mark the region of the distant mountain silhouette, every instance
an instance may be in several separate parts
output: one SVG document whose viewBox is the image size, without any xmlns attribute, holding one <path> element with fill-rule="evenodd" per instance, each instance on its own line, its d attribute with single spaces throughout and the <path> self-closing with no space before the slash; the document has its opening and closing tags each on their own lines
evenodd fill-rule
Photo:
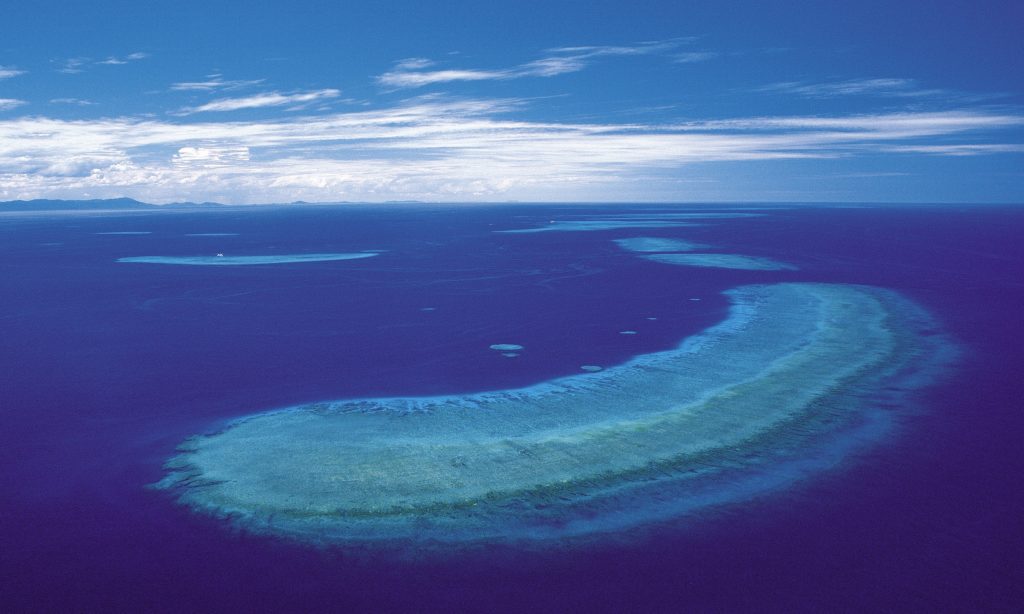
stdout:
<svg viewBox="0 0 1024 614">
<path fill-rule="evenodd" d="M 148 209 L 154 206 L 128 198 L 119 198 L 117 199 L 76 200 L 57 200 L 47 199 L 23 200 L 0 202 L 0 211 L 40 211 L 95 210 L 115 210 Z"/>
</svg>

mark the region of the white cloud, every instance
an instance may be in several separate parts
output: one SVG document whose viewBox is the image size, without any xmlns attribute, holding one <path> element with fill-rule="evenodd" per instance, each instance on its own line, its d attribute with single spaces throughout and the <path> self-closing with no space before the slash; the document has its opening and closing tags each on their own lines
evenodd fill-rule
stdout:
<svg viewBox="0 0 1024 614">
<path fill-rule="evenodd" d="M 223 112 L 247 109 L 286 106 L 298 106 L 314 102 L 322 101 L 338 97 L 341 92 L 336 89 L 323 89 L 314 91 L 285 94 L 277 92 L 262 93 L 244 97 L 218 99 L 199 106 L 181 110 L 180 114 L 189 114 L 203 112 Z"/>
<path fill-rule="evenodd" d="M 95 168 L 107 166 L 122 162 L 117 156 L 106 156 L 100 154 L 96 155 L 75 155 L 50 161 L 44 166 L 38 168 L 35 172 L 44 176 L 71 178 L 88 176 Z"/>
<path fill-rule="evenodd" d="M 586 65 L 585 58 L 577 56 L 556 56 L 541 59 L 530 62 L 523 65 L 518 69 L 516 76 L 527 76 L 550 77 L 582 70 Z"/>
<path fill-rule="evenodd" d="M 1015 114 L 981 110 L 967 111 L 921 112 L 904 112 L 830 117 L 818 116 L 798 116 L 764 117 L 703 121 L 677 125 L 681 130 L 715 130 L 806 131 L 858 137 L 863 139 L 878 136 L 888 139 L 921 137 L 951 134 L 970 130 L 995 129 L 1021 125 L 1024 120 L 1024 116 Z"/>
<path fill-rule="evenodd" d="M 563 47 L 548 49 L 552 53 L 561 53 L 573 55 L 580 55 L 588 57 L 626 55 L 642 55 L 669 51 L 685 44 L 691 44 L 697 41 L 697 37 L 677 37 L 672 39 L 640 42 L 634 45 L 606 45 Z"/>
<path fill-rule="evenodd" d="M 8 98 L 0 98 L 0 111 L 12 109 L 24 105 L 28 103 L 23 100 Z"/>
<path fill-rule="evenodd" d="M 953 93 L 946 90 L 922 88 L 916 80 L 901 78 L 864 78 L 829 82 L 811 83 L 796 81 L 774 83 L 755 89 L 759 92 L 795 95 L 808 98 L 830 98 L 848 96 L 870 96 L 911 98 L 943 95 L 947 96 Z"/>
<path fill-rule="evenodd" d="M 0 198 L 128 195 L 155 203 L 186 199 L 243 202 L 418 199 L 474 200 L 555 196 L 565 199 L 619 189 L 663 172 L 723 162 L 880 155 L 949 155 L 1017 153 L 1024 115 L 990 110 L 902 113 L 825 117 L 761 117 L 674 124 L 609 124 L 519 121 L 510 115 L 522 102 L 514 100 L 448 100 L 424 97 L 393 108 L 286 119 L 185 122 L 126 117 L 69 121 L 36 116 L 0 120 Z"/>
<path fill-rule="evenodd" d="M 842 173 L 830 175 L 826 177 L 860 179 L 890 178 L 895 177 L 905 177 L 912 176 L 912 173 L 902 172 L 852 172 L 848 173 Z"/>
<path fill-rule="evenodd" d="M 218 166 L 239 162 L 244 162 L 250 159 L 249 148 L 244 146 L 224 147 L 198 147 L 189 146 L 179 148 L 172 161 L 177 165 L 185 165 Z"/>
<path fill-rule="evenodd" d="M 26 71 L 16 69 L 12 67 L 0 65 L 0 79 L 5 79 L 15 77 L 26 73 Z"/>
<path fill-rule="evenodd" d="M 92 101 L 84 99 L 76 98 L 70 98 L 55 98 L 48 101 L 52 104 L 65 104 L 81 106 L 89 106 L 97 104 Z"/>
<path fill-rule="evenodd" d="M 716 52 L 712 52 L 704 51 L 702 52 L 687 52 L 674 54 L 672 58 L 675 63 L 695 63 L 707 61 L 715 58 L 720 55 Z"/>
<path fill-rule="evenodd" d="M 84 72 L 84 68 L 90 61 L 86 58 L 70 58 L 60 62 L 61 66 L 56 71 L 66 74 L 78 74 Z"/>
<path fill-rule="evenodd" d="M 424 72 L 397 70 L 378 76 L 377 81 L 382 85 L 401 88 L 414 88 L 435 83 L 459 81 L 496 80 L 514 78 L 511 72 L 505 71 L 467 70 L 443 70 Z"/>
<path fill-rule="evenodd" d="M 509 68 L 495 69 L 454 69 L 424 70 L 437 64 L 433 61 L 421 58 L 411 58 L 399 61 L 392 70 L 377 77 L 377 82 L 383 86 L 397 88 L 415 88 L 437 83 L 461 81 L 506 80 L 527 77 L 550 77 L 583 70 L 592 58 L 607 56 L 632 56 L 666 52 L 691 39 L 674 39 L 669 41 L 655 41 L 629 46 L 588 46 L 555 48 L 548 50 L 549 56 Z"/>
<path fill-rule="evenodd" d="M 460 81 L 505 80 L 526 77 L 550 77 L 582 70 L 586 64 L 582 58 L 569 56 L 556 56 L 533 61 L 513 68 L 496 70 L 450 69 L 430 71 L 414 70 L 398 67 L 394 70 L 379 76 L 377 80 L 381 85 L 400 88 L 414 88 L 436 83 Z"/>
<path fill-rule="evenodd" d="M 969 156 L 1002 153 L 1015 153 L 1024 152 L 1024 144 L 1000 144 L 987 143 L 983 144 L 951 144 L 929 145 L 912 145 L 892 146 L 885 149 L 888 151 L 902 153 L 918 153 L 948 156 Z"/>
<path fill-rule="evenodd" d="M 53 60 L 60 65 L 56 70 L 61 73 L 68 74 L 79 74 L 84 72 L 88 67 L 106 65 L 123 65 L 150 57 L 149 53 L 139 52 L 134 52 L 122 57 L 111 56 L 103 60 L 97 61 L 87 57 L 77 57 L 60 60 Z"/>
<path fill-rule="evenodd" d="M 95 62 L 100 65 L 123 65 L 133 61 L 136 61 L 148 58 L 149 54 L 141 52 L 135 52 L 121 58 L 111 56 L 104 60 Z"/>
<path fill-rule="evenodd" d="M 184 82 L 180 82 L 172 84 L 170 89 L 174 91 L 204 91 L 227 90 L 237 89 L 257 85 L 263 83 L 266 79 L 246 80 L 224 80 L 221 74 L 211 74 L 204 81 Z"/>
<path fill-rule="evenodd" d="M 424 58 L 407 58 L 396 62 L 395 68 L 401 70 L 420 70 L 431 66 L 435 64 L 434 61 Z"/>
</svg>

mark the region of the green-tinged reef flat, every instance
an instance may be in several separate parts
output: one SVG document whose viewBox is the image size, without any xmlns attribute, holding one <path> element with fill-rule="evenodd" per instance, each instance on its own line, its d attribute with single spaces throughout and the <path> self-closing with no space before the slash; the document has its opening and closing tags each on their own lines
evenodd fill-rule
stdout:
<svg viewBox="0 0 1024 614">
<path fill-rule="evenodd" d="M 357 253 L 325 253 L 293 254 L 250 256 L 225 256 L 221 255 L 207 256 L 143 256 L 118 258 L 117 262 L 174 265 L 216 266 L 234 266 L 282 264 L 316 262 L 361 259 L 376 256 L 380 252 L 359 252 Z"/>
<path fill-rule="evenodd" d="M 623 249 L 628 251 L 644 253 L 649 252 L 686 252 L 702 250 L 711 248 L 708 245 L 679 239 L 667 238 L 645 237 L 631 237 L 633 238 L 616 239 L 615 243 Z"/>
<path fill-rule="evenodd" d="M 712 253 L 691 253 L 681 254 L 674 253 L 670 254 L 653 254 L 645 255 L 644 258 L 660 263 L 685 266 L 753 270 L 797 270 L 796 266 L 787 263 L 764 257 L 759 257 L 736 254 Z"/>
<path fill-rule="evenodd" d="M 740 287 L 727 292 L 732 304 L 728 318 L 670 350 L 637 357 L 628 363 L 550 381 L 529 388 L 445 397 L 339 400 L 281 409 L 237 419 L 218 432 L 189 438 L 166 464 L 168 474 L 159 484 L 195 511 L 229 519 L 250 530 L 319 543 L 417 544 L 423 547 L 493 541 L 541 544 L 613 534 L 683 517 L 694 511 L 735 503 L 778 490 L 836 465 L 857 449 L 884 438 L 892 427 L 891 397 L 925 383 L 926 364 L 944 342 L 926 312 L 891 291 L 851 285 L 792 283 Z"/>
</svg>

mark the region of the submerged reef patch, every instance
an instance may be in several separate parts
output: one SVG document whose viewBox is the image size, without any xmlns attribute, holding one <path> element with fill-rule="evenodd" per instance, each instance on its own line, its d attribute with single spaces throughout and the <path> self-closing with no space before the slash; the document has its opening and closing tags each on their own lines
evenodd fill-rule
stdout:
<svg viewBox="0 0 1024 614">
<path fill-rule="evenodd" d="M 633 252 L 687 252 L 708 249 L 709 245 L 679 239 L 669 238 L 645 237 L 631 237 L 633 238 L 616 239 L 615 243 L 623 249 Z"/>
<path fill-rule="evenodd" d="M 565 232 L 598 231 L 634 228 L 671 228 L 688 227 L 696 225 L 686 222 L 655 219 L 650 220 L 636 219 L 603 219 L 599 220 L 559 221 L 551 221 L 548 225 L 539 227 L 520 229 L 515 229 L 495 231 L 496 233 L 511 234 L 525 234 L 545 232 Z"/>
<path fill-rule="evenodd" d="M 608 216 L 602 216 L 602 219 L 648 219 L 669 220 L 734 219 L 741 218 L 764 217 L 765 214 L 757 213 L 708 212 L 639 212 L 637 213 L 626 213 Z"/>
<path fill-rule="evenodd" d="M 704 253 L 714 246 L 673 238 L 637 237 L 613 240 L 617 245 L 625 250 L 639 254 L 643 258 L 657 262 L 681 266 L 751 270 L 797 270 L 796 266 L 769 258 L 725 253 Z"/>
<path fill-rule="evenodd" d="M 644 258 L 661 263 L 684 266 L 705 267 L 750 270 L 797 270 L 796 266 L 787 263 L 764 257 L 749 256 L 737 254 L 711 253 L 696 253 L 674 254 L 653 254 L 645 255 Z"/>
<path fill-rule="evenodd" d="M 521 234 L 545 232 L 564 232 L 599 231 L 638 228 L 674 228 L 699 226 L 701 220 L 720 220 L 761 216 L 763 214 L 749 213 L 709 212 L 667 213 L 652 212 L 598 216 L 589 216 L 581 219 L 565 220 L 550 220 L 547 225 L 539 227 L 494 231 L 498 233 L 513 234 Z"/>
<path fill-rule="evenodd" d="M 464 543 L 499 541 L 538 543 L 615 533 L 685 516 L 692 511 L 749 499 L 832 467 L 854 449 L 884 437 L 893 419 L 872 394 L 898 394 L 907 371 L 919 372 L 941 337 L 922 333 L 935 327 L 925 312 L 893 292 L 861 286 L 791 283 L 740 287 L 727 292 L 732 304 L 728 318 L 668 351 L 639 356 L 625 364 L 558 379 L 527 388 L 447 397 L 337 400 L 260 413 L 234 421 L 218 432 L 191 437 L 166 464 L 167 476 L 155 486 L 172 490 L 183 504 L 200 513 L 226 518 L 250 530 L 319 543 L 417 544 L 425 548 Z"/>
<path fill-rule="evenodd" d="M 293 254 L 250 256 L 227 256 L 219 254 L 212 256 L 143 256 L 118 258 L 117 262 L 134 263 L 178 265 L 217 266 L 234 266 L 280 264 L 332 261 L 360 259 L 376 256 L 379 252 L 359 252 L 357 253 L 327 253 Z"/>
</svg>

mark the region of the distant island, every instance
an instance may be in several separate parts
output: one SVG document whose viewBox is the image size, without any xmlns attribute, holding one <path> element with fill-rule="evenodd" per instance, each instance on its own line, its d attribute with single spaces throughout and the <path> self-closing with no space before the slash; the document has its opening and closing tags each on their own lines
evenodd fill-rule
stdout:
<svg viewBox="0 0 1024 614">
<path fill-rule="evenodd" d="M 213 202 L 177 202 L 165 204 L 148 203 L 125 197 L 126 198 L 78 200 L 44 199 L 0 201 L 0 212 L 87 211 L 117 211 L 167 209 L 202 209 L 223 208 L 235 206 L 316 206 L 346 204 L 360 204 L 350 201 L 315 202 L 297 201 L 286 203 L 271 203 L 255 205 L 235 205 Z M 402 201 L 411 203 L 417 201 Z"/>
<path fill-rule="evenodd" d="M 20 200 L 0 202 L 0 211 L 46 211 L 69 210 L 114 210 L 147 209 L 155 206 L 128 198 L 118 198 L 116 199 L 73 200 L 38 199 L 30 200 Z"/>
<path fill-rule="evenodd" d="M 202 203 L 183 202 L 164 205 L 157 205 L 143 202 L 128 198 L 116 198 L 114 199 L 71 200 L 47 199 L 20 200 L 0 202 L 0 211 L 73 211 L 96 210 L 150 210 L 157 208 L 172 207 L 176 208 L 185 207 L 213 207 L 226 206 L 219 203 L 206 202 Z"/>
</svg>

